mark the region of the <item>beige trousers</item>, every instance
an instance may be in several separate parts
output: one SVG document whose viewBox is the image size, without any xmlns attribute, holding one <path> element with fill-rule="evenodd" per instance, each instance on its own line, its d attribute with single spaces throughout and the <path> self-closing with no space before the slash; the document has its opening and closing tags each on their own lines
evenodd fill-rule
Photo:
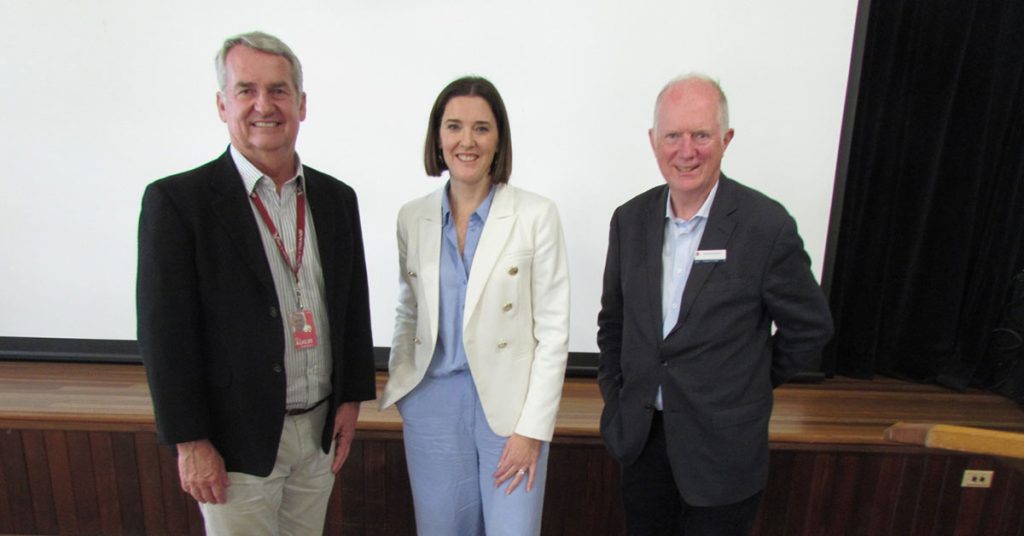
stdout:
<svg viewBox="0 0 1024 536">
<path fill-rule="evenodd" d="M 333 444 L 330 453 L 324 454 L 320 447 L 320 438 L 327 414 L 327 404 L 322 404 L 314 410 L 299 416 L 285 416 L 281 440 L 275 465 L 270 475 L 263 477 L 234 472 L 227 473 L 231 484 L 227 490 L 227 502 L 223 504 L 200 504 L 207 536 L 322 536 L 328 503 L 334 483 L 334 474 L 330 471 L 334 450 Z"/>
</svg>

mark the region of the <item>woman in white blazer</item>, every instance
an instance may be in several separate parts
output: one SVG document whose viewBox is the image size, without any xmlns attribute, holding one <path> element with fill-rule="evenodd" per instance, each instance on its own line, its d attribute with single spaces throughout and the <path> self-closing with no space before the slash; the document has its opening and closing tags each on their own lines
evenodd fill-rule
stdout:
<svg viewBox="0 0 1024 536">
<path fill-rule="evenodd" d="M 430 115 L 425 147 L 426 174 L 439 177 L 446 170 L 450 179 L 440 190 L 402 206 L 397 223 L 400 277 L 400 294 L 387 383 L 381 402 L 382 409 L 396 403 L 403 418 L 403 433 L 419 535 L 539 534 L 549 443 L 553 434 L 566 365 L 569 316 L 569 278 L 564 240 L 556 207 L 550 200 L 508 185 L 512 162 L 510 131 L 505 105 L 495 87 L 484 78 L 466 77 L 453 81 L 438 95 Z"/>
</svg>

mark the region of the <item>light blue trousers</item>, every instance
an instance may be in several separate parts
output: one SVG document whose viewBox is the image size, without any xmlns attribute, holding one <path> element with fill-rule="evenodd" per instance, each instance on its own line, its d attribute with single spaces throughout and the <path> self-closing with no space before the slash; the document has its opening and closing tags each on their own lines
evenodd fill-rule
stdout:
<svg viewBox="0 0 1024 536">
<path fill-rule="evenodd" d="M 470 372 L 464 372 L 441 378 L 425 377 L 415 389 L 397 403 L 403 419 L 404 443 L 413 495 L 418 536 L 460 536 L 537 535 L 540 531 L 549 444 L 543 441 L 532 491 L 527 492 L 525 478 L 511 495 L 505 495 L 509 481 L 495 489 L 493 474 L 497 467 L 507 438 L 495 434 L 487 423 Z"/>
</svg>

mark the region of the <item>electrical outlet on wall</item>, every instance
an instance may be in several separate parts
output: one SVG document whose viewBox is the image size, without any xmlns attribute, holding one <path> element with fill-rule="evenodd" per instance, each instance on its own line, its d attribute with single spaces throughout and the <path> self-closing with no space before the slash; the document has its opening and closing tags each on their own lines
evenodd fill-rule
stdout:
<svg viewBox="0 0 1024 536">
<path fill-rule="evenodd" d="M 990 470 L 965 470 L 962 481 L 962 487 L 985 488 L 991 488 L 994 472 Z"/>
</svg>

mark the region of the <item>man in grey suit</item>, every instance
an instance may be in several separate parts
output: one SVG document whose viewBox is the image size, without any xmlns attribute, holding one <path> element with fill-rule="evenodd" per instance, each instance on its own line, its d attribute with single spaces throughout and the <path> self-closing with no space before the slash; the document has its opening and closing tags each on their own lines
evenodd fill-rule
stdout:
<svg viewBox="0 0 1024 536">
<path fill-rule="evenodd" d="M 779 203 L 722 175 L 720 162 L 735 132 L 729 128 L 727 101 L 719 85 L 705 75 L 693 74 L 672 80 L 658 95 L 650 141 L 666 184 L 643 193 L 618 208 L 612 217 L 598 332 L 600 353 L 599 384 L 605 405 L 600 427 L 607 448 L 620 463 L 628 534 L 742 535 L 751 531 L 768 474 L 768 425 L 773 402 L 772 389 L 815 363 L 833 328 L 827 304 L 813 274 L 794 220 Z"/>
</svg>

